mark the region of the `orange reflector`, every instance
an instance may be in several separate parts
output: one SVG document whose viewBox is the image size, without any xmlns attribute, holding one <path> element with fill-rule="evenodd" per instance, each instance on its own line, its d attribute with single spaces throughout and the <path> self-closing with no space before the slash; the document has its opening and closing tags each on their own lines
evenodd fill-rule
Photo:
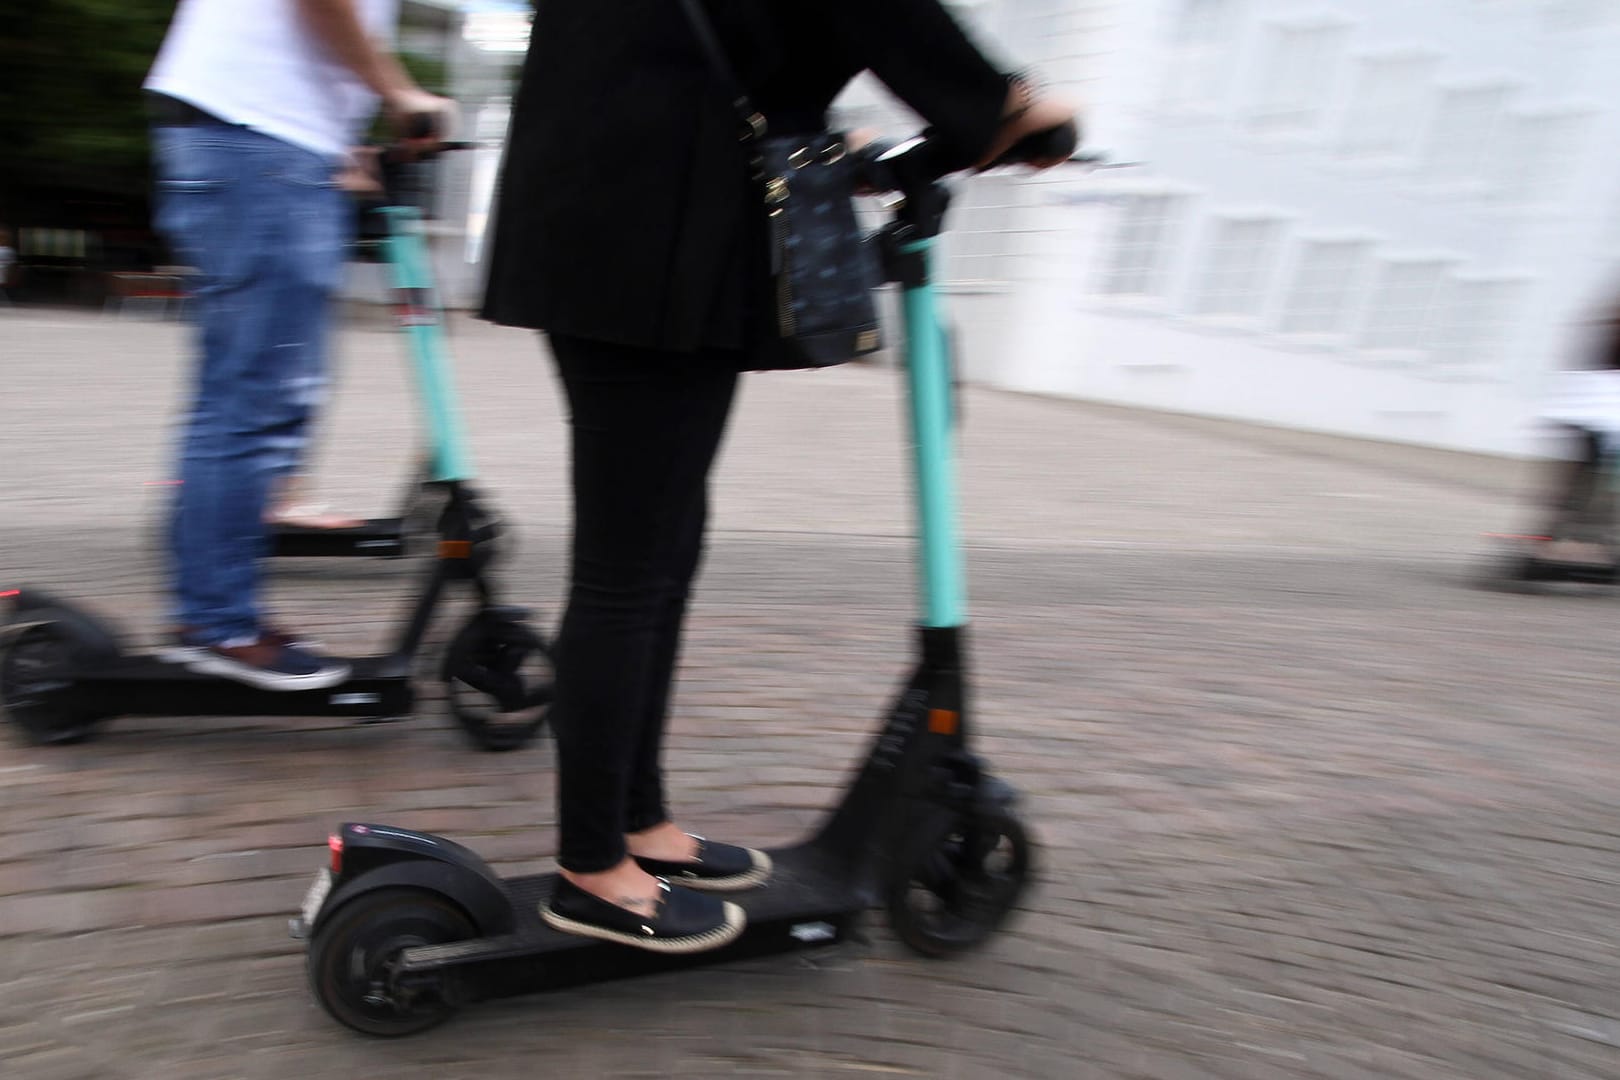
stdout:
<svg viewBox="0 0 1620 1080">
<path fill-rule="evenodd" d="M 472 541 L 462 540 L 444 540 L 439 543 L 439 557 L 443 559 L 469 559 L 472 548 Z"/>
<path fill-rule="evenodd" d="M 930 709 L 928 720 L 929 732 L 937 734 L 947 735 L 956 734 L 959 716 L 956 711 L 940 709 Z"/>
</svg>

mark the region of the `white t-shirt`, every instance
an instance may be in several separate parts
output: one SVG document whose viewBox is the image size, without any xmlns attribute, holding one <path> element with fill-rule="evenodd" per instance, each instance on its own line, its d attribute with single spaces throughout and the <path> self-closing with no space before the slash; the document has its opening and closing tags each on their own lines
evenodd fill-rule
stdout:
<svg viewBox="0 0 1620 1080">
<path fill-rule="evenodd" d="M 1570 370 L 1558 372 L 1551 381 L 1540 415 L 1544 421 L 1571 425 L 1598 432 L 1610 439 L 1620 439 L 1620 370 L 1601 369 L 1597 370 Z"/>
<path fill-rule="evenodd" d="M 319 39 L 304 23 L 295 0 L 181 0 L 144 88 L 187 102 L 222 119 L 324 154 L 341 155 L 351 147 L 377 108 L 377 97 L 350 70 L 331 57 Z M 362 25 L 376 40 L 392 42 L 400 0 L 354 0 Z"/>
</svg>

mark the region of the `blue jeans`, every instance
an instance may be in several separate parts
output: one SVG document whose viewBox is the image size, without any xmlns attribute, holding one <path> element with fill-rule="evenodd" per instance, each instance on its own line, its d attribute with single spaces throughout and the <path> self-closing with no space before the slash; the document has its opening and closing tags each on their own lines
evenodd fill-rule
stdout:
<svg viewBox="0 0 1620 1080">
<path fill-rule="evenodd" d="M 335 182 L 337 161 L 268 136 L 222 123 L 155 128 L 156 225 L 181 261 L 195 269 L 192 309 L 201 348 L 192 399 L 181 443 L 178 494 L 171 528 L 176 620 L 193 645 L 254 638 L 260 627 L 258 561 L 267 551 L 264 509 L 272 481 L 293 471 L 305 445 L 307 421 L 323 388 L 330 296 L 342 273 L 348 204 Z"/>
</svg>

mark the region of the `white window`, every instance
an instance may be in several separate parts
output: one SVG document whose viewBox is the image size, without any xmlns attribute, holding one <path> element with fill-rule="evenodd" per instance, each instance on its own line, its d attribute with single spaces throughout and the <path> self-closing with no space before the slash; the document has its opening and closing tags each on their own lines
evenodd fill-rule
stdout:
<svg viewBox="0 0 1620 1080">
<path fill-rule="evenodd" d="M 1257 316 L 1264 306 L 1265 293 L 1283 234 L 1283 221 L 1273 218 L 1241 218 L 1225 217 L 1212 222 L 1210 240 L 1195 288 L 1194 314 L 1210 316 Z"/>
<path fill-rule="evenodd" d="M 1250 113 L 1250 124 L 1258 130 L 1279 131 L 1307 128 L 1319 122 L 1327 105 L 1346 35 L 1343 26 L 1322 24 L 1305 26 L 1278 26 L 1268 32 L 1258 71 L 1258 80 Z"/>
<path fill-rule="evenodd" d="M 1236 6 L 1234 0 L 1179 0 L 1170 29 L 1169 54 L 1165 69 L 1167 75 L 1162 97 L 1164 107 L 1174 110 L 1216 106 L 1223 97 L 1227 71 L 1231 68 Z"/>
<path fill-rule="evenodd" d="M 1099 292 L 1114 295 L 1162 296 L 1164 292 L 1172 247 L 1179 232 L 1185 208 L 1185 198 L 1179 195 L 1165 194 L 1137 194 L 1130 197 L 1120 211 L 1111 251 L 1099 285 Z"/>
<path fill-rule="evenodd" d="M 1430 57 L 1410 55 L 1366 58 L 1359 64 L 1340 139 L 1339 151 L 1344 157 L 1361 158 L 1408 154 L 1417 141 L 1420 123 L 1429 102 L 1428 85 L 1436 64 Z"/>
<path fill-rule="evenodd" d="M 1431 360 L 1436 365 L 1448 369 L 1479 368 L 1501 359 L 1503 346 L 1513 332 L 1526 285 L 1523 280 L 1454 278 L 1444 285 L 1431 340 Z"/>
<path fill-rule="evenodd" d="M 1613 0 L 1544 0 L 1544 22 L 1549 29 L 1564 31 L 1585 31 L 1599 28 L 1608 22 L 1615 14 Z"/>
<path fill-rule="evenodd" d="M 1230 27 L 1235 9 L 1234 0 L 1180 0 L 1172 33 L 1173 39 L 1178 43 L 1207 43 L 1219 40 Z"/>
<path fill-rule="evenodd" d="M 1559 202 L 1571 177 L 1582 161 L 1581 150 L 1589 128 L 1589 117 L 1583 114 L 1560 113 L 1513 116 L 1505 119 L 1494 171 L 1497 188 L 1494 194 L 1501 202 L 1514 205 L 1553 205 Z"/>
<path fill-rule="evenodd" d="M 1309 240 L 1302 243 L 1286 293 L 1278 324 L 1279 331 L 1286 334 L 1331 335 L 1346 332 L 1351 302 L 1361 285 L 1370 244 L 1361 240 Z"/>
<path fill-rule="evenodd" d="M 1114 29 L 1106 7 L 1097 4 L 1077 3 L 1073 0 L 1019 0 L 1015 3 L 1004 3 L 1008 48 L 1001 53 L 1038 62 L 1043 77 L 1058 85 L 1092 82 L 1099 74 L 1095 58 L 1102 37 Z"/>
<path fill-rule="evenodd" d="M 1441 282 L 1450 265 L 1450 261 L 1438 259 L 1391 260 L 1384 265 L 1373 290 L 1358 342 L 1364 349 L 1423 349 L 1429 344 Z"/>
<path fill-rule="evenodd" d="M 946 271 L 949 280 L 956 283 L 1005 281 L 1008 276 L 1008 262 L 1017 238 L 1014 228 L 1018 213 L 1016 198 L 1019 190 L 1016 178 L 1009 176 L 985 176 L 961 188 L 953 212 L 953 227 L 945 233 L 943 243 Z"/>
<path fill-rule="evenodd" d="M 1445 182 L 1477 181 L 1493 163 L 1490 158 L 1502 151 L 1497 135 L 1500 118 L 1509 94 L 1507 86 L 1493 85 L 1451 89 L 1443 92 L 1429 131 L 1423 167 L 1430 179 Z"/>
</svg>

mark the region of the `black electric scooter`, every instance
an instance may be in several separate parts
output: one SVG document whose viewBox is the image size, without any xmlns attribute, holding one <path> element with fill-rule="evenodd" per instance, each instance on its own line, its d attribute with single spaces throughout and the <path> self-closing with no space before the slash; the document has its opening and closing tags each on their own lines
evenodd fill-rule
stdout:
<svg viewBox="0 0 1620 1080">
<path fill-rule="evenodd" d="M 342 684 L 323 690 L 271 691 L 189 670 L 171 653 L 142 654 L 125 651 L 112 625 L 77 606 L 27 588 L 0 592 L 0 600 L 10 600 L 11 618 L 0 629 L 0 705 L 32 743 L 72 743 L 90 736 L 99 722 L 120 715 L 332 716 L 381 721 L 410 715 L 414 704 L 413 663 L 437 607 L 453 581 L 471 584 L 479 607 L 452 639 L 440 669 L 453 715 L 473 742 L 486 750 L 509 750 L 529 743 L 543 723 L 552 685 L 547 643 L 527 622 L 527 611 L 497 603 L 489 572 L 501 530 L 469 483 L 472 473 L 455 399 L 441 311 L 436 301 L 419 213 L 411 207 L 386 207 L 388 260 L 401 305 L 413 313 L 405 325 L 427 418 L 431 469 L 429 483 L 443 501 L 437 524 L 437 553 L 393 647 L 384 655 L 350 660 L 353 674 Z"/>
<path fill-rule="evenodd" d="M 537 914 L 555 884 L 553 873 L 502 879 L 473 851 L 444 838 L 386 825 L 345 823 L 329 840 L 330 860 L 313 881 L 291 931 L 307 940 L 308 975 L 315 996 L 335 1019 L 363 1033 L 388 1036 L 424 1031 L 470 1001 L 843 942 L 863 912 L 882 902 L 900 939 L 922 954 L 946 955 L 977 943 L 996 930 L 1016 905 L 1031 872 L 1031 843 L 1015 811 L 1015 790 L 992 777 L 970 749 L 964 665 L 965 600 L 956 520 L 950 362 L 929 276 L 929 258 L 949 201 L 925 139 L 865 153 L 874 189 L 900 191 L 905 203 L 880 235 L 888 276 L 903 288 L 920 528 L 919 545 L 924 602 L 919 660 L 848 791 L 813 838 L 772 854 L 774 872 L 766 887 L 733 895 L 748 916 L 742 937 L 717 951 L 675 957 L 563 934 L 544 926 Z M 1034 138 L 1007 157 L 1012 162 L 1072 154 L 1077 136 L 1072 126 Z"/>
<path fill-rule="evenodd" d="M 1508 544 L 1508 552 L 1497 559 L 1484 580 L 1487 586 L 1514 591 L 1534 591 L 1540 587 L 1561 585 L 1620 586 L 1620 522 L 1615 521 L 1617 506 L 1620 502 L 1620 440 L 1593 435 L 1598 441 L 1596 474 L 1580 497 L 1566 504 L 1558 514 L 1549 535 L 1537 536 L 1491 534 L 1491 538 Z M 1579 561 L 1547 556 L 1547 544 L 1564 541 L 1599 546 L 1608 554 L 1604 561 Z"/>
</svg>

